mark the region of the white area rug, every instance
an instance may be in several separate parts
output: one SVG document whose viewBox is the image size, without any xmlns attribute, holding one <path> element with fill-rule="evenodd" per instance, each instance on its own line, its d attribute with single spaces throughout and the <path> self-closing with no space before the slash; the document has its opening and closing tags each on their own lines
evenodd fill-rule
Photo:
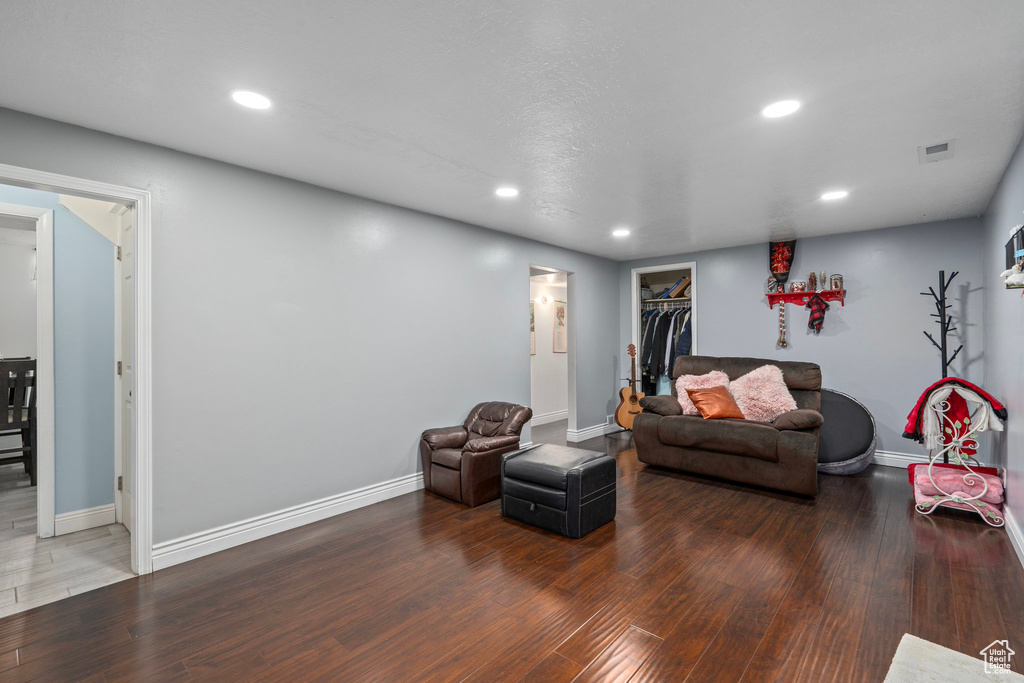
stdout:
<svg viewBox="0 0 1024 683">
<path fill-rule="evenodd" d="M 906 633 L 902 638 L 885 679 L 885 683 L 919 683 L 923 682 L 966 683 L 986 682 L 991 683 L 1024 683 L 1024 677 L 1014 672 L 998 673 L 986 673 L 984 661 L 924 640 Z"/>
</svg>

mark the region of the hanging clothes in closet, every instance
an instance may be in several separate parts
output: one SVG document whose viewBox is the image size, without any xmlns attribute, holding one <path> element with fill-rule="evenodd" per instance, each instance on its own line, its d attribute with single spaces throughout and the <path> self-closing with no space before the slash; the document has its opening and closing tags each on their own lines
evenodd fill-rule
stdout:
<svg viewBox="0 0 1024 683">
<path fill-rule="evenodd" d="M 642 391 L 650 395 L 671 393 L 671 375 L 675 360 L 680 355 L 689 355 L 692 347 L 692 336 L 691 315 L 688 303 L 681 308 L 660 309 L 656 308 L 643 311 L 641 319 L 641 349 L 640 358 Z"/>
</svg>

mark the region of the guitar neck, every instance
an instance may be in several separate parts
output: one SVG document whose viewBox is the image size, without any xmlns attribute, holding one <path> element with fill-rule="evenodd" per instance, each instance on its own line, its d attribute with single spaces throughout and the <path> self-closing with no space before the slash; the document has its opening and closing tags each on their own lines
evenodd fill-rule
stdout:
<svg viewBox="0 0 1024 683">
<path fill-rule="evenodd" d="M 631 373 L 630 386 L 632 394 L 636 395 L 636 390 L 635 386 L 636 382 L 636 366 L 635 357 L 631 357 Z"/>
</svg>

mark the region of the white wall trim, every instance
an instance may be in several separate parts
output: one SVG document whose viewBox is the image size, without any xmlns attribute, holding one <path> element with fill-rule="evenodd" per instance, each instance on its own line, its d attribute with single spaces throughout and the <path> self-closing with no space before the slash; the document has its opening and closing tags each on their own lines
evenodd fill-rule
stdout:
<svg viewBox="0 0 1024 683">
<path fill-rule="evenodd" d="M 607 434 L 609 430 L 618 430 L 618 425 L 599 424 L 579 430 L 567 429 L 566 441 L 576 443 Z"/>
<path fill-rule="evenodd" d="M 1024 566 L 1024 532 L 1015 516 L 1009 506 L 1004 505 L 1003 512 L 1005 520 L 1005 527 L 1018 559 L 1022 566 Z"/>
<path fill-rule="evenodd" d="M 910 464 L 927 464 L 931 458 L 926 454 L 914 454 L 898 452 L 880 451 L 876 451 L 873 459 L 873 463 L 879 465 L 906 469 Z M 980 466 L 988 466 L 983 463 Z"/>
<path fill-rule="evenodd" d="M 294 506 L 154 545 L 152 559 L 154 571 L 208 555 L 385 500 L 424 488 L 422 474 L 418 472 L 412 474 L 322 499 Z"/>
<path fill-rule="evenodd" d="M 531 420 L 531 426 L 538 426 L 555 422 L 568 418 L 568 409 L 539 415 L 534 415 Z"/>
<path fill-rule="evenodd" d="M 524 450 L 530 448 L 534 445 L 532 441 L 527 441 L 529 442 L 521 443 L 519 446 L 519 450 Z"/>
<path fill-rule="evenodd" d="M 576 331 L 578 318 L 576 288 L 576 276 L 574 272 L 566 269 L 546 266 L 531 263 L 529 268 L 537 268 L 551 272 L 558 271 L 566 273 L 567 324 L 568 328 L 567 339 L 568 344 L 567 353 L 567 380 L 568 384 L 567 399 L 567 417 L 569 430 L 575 428 L 577 418 L 577 370 L 576 366 L 577 352 L 577 340 Z M 526 364 L 527 372 L 531 373 L 532 361 Z M 526 287 L 530 287 L 529 271 L 527 271 Z M 530 374 L 528 387 L 532 390 L 532 374 Z M 528 336 L 524 336 L 528 348 Z"/>
<path fill-rule="evenodd" d="M 134 527 L 131 536 L 131 561 L 133 572 L 144 574 L 152 572 L 152 393 L 152 199 L 149 191 L 9 165 L 0 164 L 0 182 L 63 194 L 75 194 L 136 207 L 135 276 L 135 389 L 136 422 L 135 433 L 135 466 L 133 472 L 132 498 Z M 44 439 L 44 417 L 37 402 L 40 425 L 39 439 Z M 40 266 L 37 270 L 38 282 L 42 284 L 43 253 L 37 252 Z M 44 444 L 40 443 L 40 456 L 45 455 Z M 44 474 L 43 465 L 39 463 L 40 475 Z M 52 309 L 49 319 L 52 326 Z M 52 397 L 52 384 L 49 390 Z"/>
<path fill-rule="evenodd" d="M 912 454 L 896 452 L 892 452 L 876 450 L 873 460 L 873 464 L 906 469 L 909 465 L 919 463 L 928 463 L 929 459 L 926 454 Z"/>
<path fill-rule="evenodd" d="M 96 527 L 109 525 L 115 523 L 115 504 L 106 505 L 55 515 L 54 520 L 55 535 L 59 536 Z"/>
</svg>

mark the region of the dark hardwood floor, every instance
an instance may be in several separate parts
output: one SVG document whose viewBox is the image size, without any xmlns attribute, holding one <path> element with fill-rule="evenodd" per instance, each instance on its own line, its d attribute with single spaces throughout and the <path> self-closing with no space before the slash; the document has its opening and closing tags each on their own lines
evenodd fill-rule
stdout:
<svg viewBox="0 0 1024 683">
<path fill-rule="evenodd" d="M 95 681 L 240 680 L 331 681 L 881 681 L 902 635 L 908 632 L 974 656 L 992 640 L 1007 638 L 1018 651 L 1024 646 L 1024 575 L 1005 533 L 952 510 L 925 517 L 914 513 L 905 471 L 875 466 L 855 477 L 820 476 L 821 494 L 812 500 L 649 468 L 637 462 L 628 432 L 580 444 L 616 455 L 619 467 L 617 519 L 576 542 L 500 518 L 497 501 L 472 510 L 420 491 L 227 551 L 0 620 L 0 680 Z"/>
</svg>

